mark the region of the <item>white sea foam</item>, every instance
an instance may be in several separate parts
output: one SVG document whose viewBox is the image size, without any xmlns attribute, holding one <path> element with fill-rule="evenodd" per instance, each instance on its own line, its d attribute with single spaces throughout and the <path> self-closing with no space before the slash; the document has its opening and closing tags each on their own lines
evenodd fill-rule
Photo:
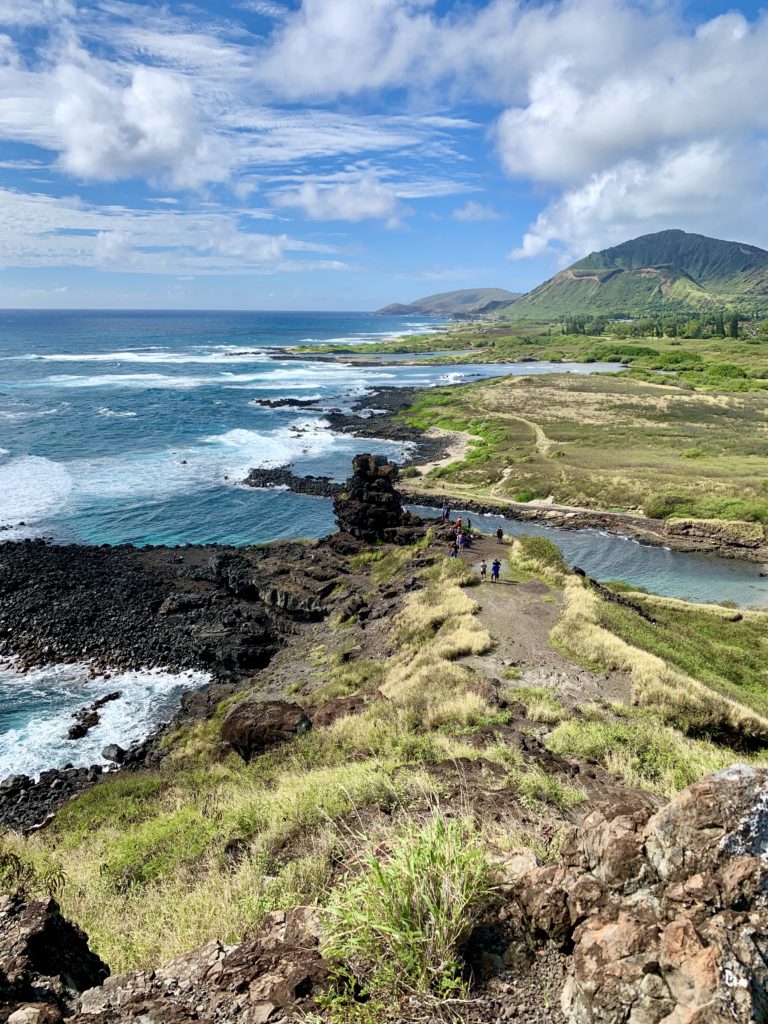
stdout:
<svg viewBox="0 0 768 1024">
<path fill-rule="evenodd" d="M 76 353 L 28 354 L 20 356 L 6 356 L 1 359 L 8 361 L 32 361 L 48 363 L 120 363 L 181 365 L 190 363 L 211 364 L 252 363 L 262 361 L 266 356 L 264 349 L 221 346 L 211 350 L 199 351 L 137 350 L 123 350 L 100 353 Z"/>
<path fill-rule="evenodd" d="M 46 458 L 26 455 L 14 458 L 0 465 L 0 524 L 35 523 L 62 509 L 68 501 L 73 485 L 72 478 L 66 466 Z M 4 533 L 3 538 L 7 539 L 8 535 Z"/>
<path fill-rule="evenodd" d="M 5 448 L 0 447 L 0 457 L 4 457 L 10 455 L 10 450 Z"/>
<path fill-rule="evenodd" d="M 155 670 L 118 673 L 107 679 L 101 676 L 90 680 L 87 668 L 81 665 L 54 666 L 21 674 L 8 665 L 0 667 L 0 701 L 4 714 L 0 728 L 0 780 L 10 774 L 21 773 L 36 776 L 42 770 L 72 762 L 76 767 L 107 763 L 100 753 L 107 744 L 117 743 L 124 747 L 143 738 L 157 725 L 170 719 L 177 708 L 183 691 L 201 687 L 209 681 L 207 674 L 196 672 L 176 674 Z M 112 691 L 120 691 L 120 699 L 106 704 L 100 711 L 100 723 L 79 740 L 73 741 L 66 739 L 73 712 Z"/>
<path fill-rule="evenodd" d="M 134 418 L 139 415 L 133 411 L 116 411 L 104 406 L 97 410 L 98 414 L 106 418 Z"/>
<path fill-rule="evenodd" d="M 20 421 L 42 417 L 46 417 L 56 415 L 65 411 L 70 407 L 70 402 L 63 402 L 58 405 L 50 408 L 36 409 L 0 410 L 0 419 L 4 419 L 10 421 Z"/>
<path fill-rule="evenodd" d="M 128 453 L 124 455 L 72 460 L 64 465 L 71 487 L 68 510 L 75 512 L 104 501 L 158 501 L 181 494 L 197 492 L 226 484 L 234 486 L 243 480 L 251 468 L 259 466 L 274 466 L 336 454 L 347 460 L 359 449 L 360 440 L 350 436 L 333 434 L 323 417 L 299 417 L 275 430 L 262 431 L 240 428 L 204 437 L 191 446 Z M 393 453 L 399 452 L 402 446 L 392 445 Z"/>
</svg>

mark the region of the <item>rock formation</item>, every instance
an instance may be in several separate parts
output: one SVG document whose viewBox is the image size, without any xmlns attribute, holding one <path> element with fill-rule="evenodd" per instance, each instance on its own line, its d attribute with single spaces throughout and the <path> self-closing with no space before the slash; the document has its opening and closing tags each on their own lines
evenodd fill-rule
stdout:
<svg viewBox="0 0 768 1024">
<path fill-rule="evenodd" d="M 353 473 L 334 501 L 334 511 L 340 531 L 368 543 L 383 541 L 403 543 L 413 539 L 413 527 L 419 525 L 420 521 L 403 510 L 401 496 L 394 486 L 398 476 L 398 466 L 381 456 L 360 453 L 353 460 Z"/>
<path fill-rule="evenodd" d="M 593 812 L 566 842 L 559 865 L 535 868 L 524 875 L 516 890 L 521 926 L 536 939 L 548 939 L 572 954 L 570 974 L 562 995 L 563 1012 L 572 1024 L 721 1024 L 768 1020 L 768 770 L 736 765 L 697 782 L 657 813 L 614 806 Z"/>
<path fill-rule="evenodd" d="M 304 710 L 297 704 L 280 700 L 266 701 L 255 699 L 245 699 L 235 705 L 224 720 L 221 731 L 221 739 L 227 743 L 246 761 L 267 749 L 301 734 L 311 728 L 312 723 Z"/>
<path fill-rule="evenodd" d="M 7 897 L 0 897 L 0 1020 L 4 1021 L 27 1004 L 46 1004 L 56 1011 L 68 1011 L 74 1006 L 80 992 L 102 983 L 109 973 L 107 966 L 89 949 L 87 937 L 79 928 L 63 918 L 55 900 L 25 902 Z M 48 1019 L 61 1019 L 49 1013 Z"/>
<path fill-rule="evenodd" d="M 112 977 L 103 985 L 84 993 L 79 1014 L 72 1019 L 72 1024 L 181 1024 L 237 1021 L 241 1024 L 277 1024 L 282 1021 L 304 1019 L 316 996 L 325 986 L 328 970 L 318 948 L 318 926 L 311 909 L 302 907 L 286 912 L 273 912 L 264 919 L 257 936 L 238 945 L 227 947 L 214 940 L 154 971 Z"/>
</svg>

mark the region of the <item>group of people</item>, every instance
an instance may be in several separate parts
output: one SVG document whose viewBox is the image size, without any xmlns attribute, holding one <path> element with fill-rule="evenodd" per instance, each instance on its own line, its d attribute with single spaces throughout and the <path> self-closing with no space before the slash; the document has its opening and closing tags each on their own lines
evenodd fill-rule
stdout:
<svg viewBox="0 0 768 1024">
<path fill-rule="evenodd" d="M 491 582 L 497 583 L 500 578 L 501 564 L 500 560 L 497 558 L 491 563 Z M 480 565 L 480 576 L 481 580 L 485 580 L 487 577 L 488 566 L 484 557 Z"/>
<path fill-rule="evenodd" d="M 449 545 L 449 557 L 454 558 L 458 557 L 460 551 L 471 547 L 473 539 L 471 518 L 467 517 L 465 522 L 459 515 L 452 531 L 452 538 Z M 498 582 L 500 578 L 501 566 L 500 558 L 495 558 L 492 563 L 490 569 L 491 582 Z M 484 557 L 480 564 L 480 578 L 485 581 L 488 577 L 488 564 Z M 450 523 L 451 509 L 446 503 L 443 507 L 441 517 L 443 522 Z M 495 533 L 497 543 L 503 543 L 504 530 L 500 526 Z"/>
</svg>

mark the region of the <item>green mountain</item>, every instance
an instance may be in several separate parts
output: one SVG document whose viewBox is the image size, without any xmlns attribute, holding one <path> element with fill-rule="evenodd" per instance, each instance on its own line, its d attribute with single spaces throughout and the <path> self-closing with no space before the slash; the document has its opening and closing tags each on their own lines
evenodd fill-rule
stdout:
<svg viewBox="0 0 768 1024">
<path fill-rule="evenodd" d="M 506 307 L 519 298 L 520 293 L 515 293 L 499 288 L 480 288 L 454 291 L 436 294 L 425 297 L 408 304 L 392 304 L 376 311 L 382 315 L 429 315 L 444 316 L 474 314 L 491 311 L 502 306 Z"/>
<path fill-rule="evenodd" d="M 562 315 L 597 314 L 636 314 L 716 306 L 722 307 L 756 303 L 768 305 L 768 252 L 750 245 L 720 240 L 678 230 L 667 230 L 637 238 L 587 256 L 517 300 L 511 313 L 514 317 L 548 318 Z"/>
</svg>

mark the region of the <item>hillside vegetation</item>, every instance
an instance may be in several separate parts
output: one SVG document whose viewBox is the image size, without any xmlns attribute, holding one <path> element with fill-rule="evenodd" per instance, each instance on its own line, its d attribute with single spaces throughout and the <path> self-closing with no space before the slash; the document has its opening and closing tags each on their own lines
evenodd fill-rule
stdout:
<svg viewBox="0 0 768 1024">
<path fill-rule="evenodd" d="M 644 312 L 717 306 L 768 305 L 768 252 L 750 245 L 710 238 L 677 230 L 669 230 L 643 236 L 588 255 L 522 297 L 508 313 L 516 318 L 550 318 L 577 314 L 636 315 Z"/>
<path fill-rule="evenodd" d="M 523 501 L 551 496 L 559 504 L 618 511 L 639 510 L 655 517 L 677 516 L 768 523 L 768 437 L 764 428 L 768 411 L 768 391 L 735 393 L 687 390 L 619 375 L 602 374 L 582 376 L 564 374 L 505 378 L 453 388 L 434 389 L 419 395 L 404 417 L 411 425 L 465 431 L 475 437 L 467 457 L 408 482 L 412 489 L 447 485 L 454 496 L 494 497 Z"/>
</svg>

